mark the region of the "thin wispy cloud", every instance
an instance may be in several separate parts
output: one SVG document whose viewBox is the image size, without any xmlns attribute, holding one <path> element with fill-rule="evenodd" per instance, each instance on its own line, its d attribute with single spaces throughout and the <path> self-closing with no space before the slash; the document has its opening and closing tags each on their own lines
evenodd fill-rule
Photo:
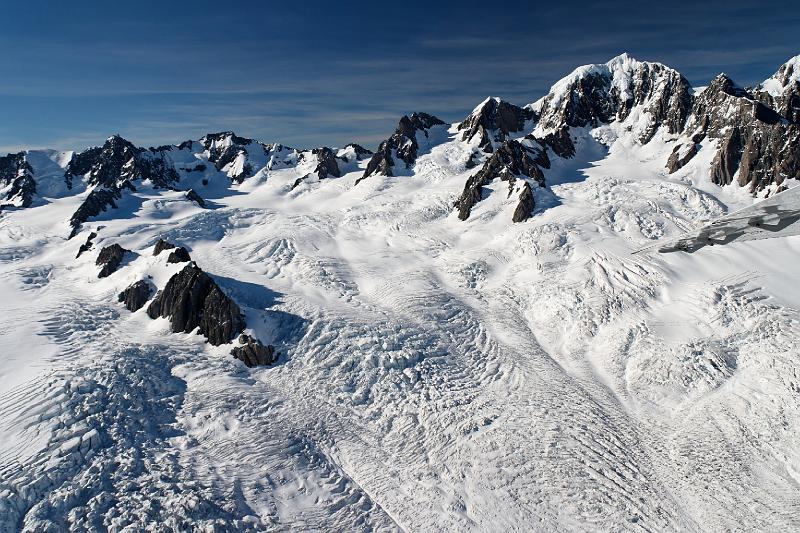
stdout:
<svg viewBox="0 0 800 533">
<path fill-rule="evenodd" d="M 21 3 L 6 6 L 4 16 L 16 24 L 5 27 L 0 42 L 6 52 L 0 60 L 4 75 L 0 80 L 0 145 L 7 147 L 51 146 L 66 149 L 66 142 L 95 144 L 117 131 L 147 146 L 175 142 L 213 130 L 228 129 L 260 139 L 304 146 L 358 142 L 372 146 L 392 132 L 401 114 L 424 110 L 448 121 L 458 121 L 486 96 L 494 94 L 523 105 L 541 97 L 557 80 L 579 65 L 606 61 L 624 51 L 640 59 L 659 61 L 676 68 L 699 86 L 722 70 L 744 85 L 760 82 L 800 49 L 786 36 L 800 34 L 800 15 L 793 2 L 703 2 L 684 10 L 670 4 L 621 1 L 538 4 L 514 0 L 490 11 L 478 0 L 441 4 L 411 0 L 401 5 L 355 1 L 332 8 L 327 3 L 314 0 L 276 10 L 266 3 L 244 0 L 239 10 L 221 10 L 216 2 L 197 0 L 190 5 L 143 0 L 134 11 L 112 3 L 102 9 L 82 4 L 54 4 L 46 11 Z"/>
</svg>

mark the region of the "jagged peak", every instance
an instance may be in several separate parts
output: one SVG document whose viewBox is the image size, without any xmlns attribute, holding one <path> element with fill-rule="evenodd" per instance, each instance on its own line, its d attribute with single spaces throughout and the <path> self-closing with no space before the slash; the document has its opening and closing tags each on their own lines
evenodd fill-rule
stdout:
<svg viewBox="0 0 800 533">
<path fill-rule="evenodd" d="M 489 105 L 494 105 L 498 104 L 503 101 L 502 98 L 495 96 L 488 96 L 476 106 L 470 114 L 475 115 L 479 114 Z"/>
<path fill-rule="evenodd" d="M 134 144 L 118 134 L 115 134 L 107 138 L 103 146 L 104 149 L 119 147 L 126 147 L 138 150 L 138 149 Z"/>
<path fill-rule="evenodd" d="M 446 123 L 433 115 L 422 112 L 414 112 L 409 115 L 404 115 L 400 120 L 396 132 L 401 133 L 410 138 L 414 136 L 413 130 L 426 130 L 437 125 L 443 125 Z"/>
<path fill-rule="evenodd" d="M 222 132 L 208 133 L 201 137 L 200 141 L 202 144 L 207 146 L 213 144 L 218 146 L 239 145 L 247 145 L 253 143 L 253 139 L 238 136 L 232 131 L 220 131 Z"/>
<path fill-rule="evenodd" d="M 644 68 L 660 71 L 680 76 L 676 70 L 658 62 L 641 61 L 631 56 L 626 51 L 604 63 L 590 64 L 577 67 L 572 72 L 555 83 L 551 88 L 548 94 L 533 104 L 533 108 L 538 110 L 546 99 L 561 101 L 569 91 L 579 80 L 594 76 L 602 76 L 609 79 L 613 85 L 620 89 L 623 94 L 631 83 L 633 74 Z"/>
<path fill-rule="evenodd" d="M 708 86 L 703 92 L 703 94 L 712 95 L 716 93 L 721 92 L 732 96 L 743 97 L 749 96 L 746 90 L 737 84 L 734 80 L 724 73 L 720 73 L 710 82 Z"/>
<path fill-rule="evenodd" d="M 494 144 L 502 142 L 507 139 L 510 133 L 519 132 L 524 129 L 526 121 L 536 117 L 534 112 L 529 106 L 521 107 L 496 97 L 490 96 L 482 101 L 465 120 L 458 124 L 458 130 L 463 132 L 461 139 L 468 142 L 477 137 L 480 148 L 485 152 L 489 153 L 493 151 Z"/>
</svg>

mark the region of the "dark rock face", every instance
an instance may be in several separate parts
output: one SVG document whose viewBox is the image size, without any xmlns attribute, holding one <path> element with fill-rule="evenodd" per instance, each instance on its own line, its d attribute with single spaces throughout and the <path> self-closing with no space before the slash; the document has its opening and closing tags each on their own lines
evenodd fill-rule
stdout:
<svg viewBox="0 0 800 533">
<path fill-rule="evenodd" d="M 87 238 L 84 244 L 81 245 L 77 254 L 76 259 L 80 257 L 83 253 L 90 250 L 93 246 L 93 239 L 97 237 L 97 233 L 91 232 Z"/>
<path fill-rule="evenodd" d="M 316 148 L 312 150 L 312 154 L 316 155 L 318 163 L 314 171 L 318 174 L 319 179 L 327 179 L 329 176 L 340 177 L 341 175 L 336 156 L 330 148 L 324 147 L 322 148 Z"/>
<path fill-rule="evenodd" d="M 735 173 L 739 166 L 741 158 L 741 138 L 738 128 L 734 128 L 723 138 L 718 151 L 712 163 L 710 174 L 712 182 L 719 185 L 726 185 L 732 182 Z"/>
<path fill-rule="evenodd" d="M 526 221 L 531 216 L 535 205 L 533 193 L 529 183 L 524 181 L 522 191 L 519 197 L 518 204 L 513 214 L 512 219 L 514 223 Z"/>
<path fill-rule="evenodd" d="M 175 247 L 177 246 L 163 239 L 159 239 L 156 243 L 154 247 L 153 256 L 156 256 L 165 250 L 177 248 Z"/>
<path fill-rule="evenodd" d="M 257 339 L 248 335 L 242 334 L 239 338 L 239 345 L 234 347 L 231 351 L 231 355 L 240 360 L 248 367 L 265 366 L 272 364 L 278 357 L 272 345 L 264 345 Z"/>
<path fill-rule="evenodd" d="M 500 145 L 479 171 L 467 180 L 462 195 L 454 205 L 459 211 L 459 219 L 466 220 L 471 215 L 471 209 L 483 198 L 483 188 L 496 178 L 509 182 L 509 186 L 513 187 L 514 181 L 521 177 L 525 177 L 534 181 L 540 186 L 546 186 L 542 168 L 550 168 L 550 162 L 544 147 L 532 147 L 515 140 L 509 140 Z M 533 196 L 531 191 L 530 198 L 525 197 L 525 206 L 518 206 L 519 215 L 515 212 L 514 218 L 524 217 L 519 220 L 524 220 L 528 218 L 533 209 Z M 521 203 L 526 194 L 524 187 L 520 199 Z M 530 204 L 527 214 L 521 214 Z"/>
<path fill-rule="evenodd" d="M 764 102 L 775 103 L 765 92 L 759 95 L 738 86 L 726 75 L 720 75 L 695 99 L 690 118 L 687 122 L 687 131 L 691 131 L 695 137 L 707 137 L 718 142 L 717 152 L 711 166 L 710 177 L 714 183 L 722 185 L 731 183 L 736 179 L 739 186 L 748 186 L 751 192 L 756 192 L 771 184 L 781 185 L 788 178 L 800 178 L 800 124 L 790 122 L 781 113 L 791 115 L 791 111 L 784 108 L 780 112 L 767 106 Z"/>
<path fill-rule="evenodd" d="M 169 255 L 167 259 L 167 263 L 179 263 L 191 261 L 191 258 L 187 250 L 183 247 L 178 247 L 173 250 Z"/>
<path fill-rule="evenodd" d="M 87 185 L 98 185 L 108 187 L 120 187 L 122 183 L 137 180 L 141 175 L 141 170 L 136 163 L 136 157 L 142 150 L 136 147 L 128 141 L 118 136 L 113 136 L 108 139 L 102 147 L 91 148 L 73 156 L 68 165 L 65 175 L 68 185 L 71 186 L 74 178 L 86 175 Z"/>
<path fill-rule="evenodd" d="M 139 280 L 129 286 L 122 292 L 118 296 L 118 301 L 124 304 L 124 305 L 129 311 L 134 312 L 142 308 L 150 297 L 152 291 L 151 284 L 145 280 Z"/>
<path fill-rule="evenodd" d="M 193 189 L 189 189 L 185 195 L 187 199 L 196 203 L 200 208 L 206 208 L 206 204 L 203 198 Z"/>
<path fill-rule="evenodd" d="M 567 159 L 575 156 L 575 147 L 568 127 L 564 126 L 546 135 L 542 138 L 538 138 L 530 136 L 526 138 L 538 143 L 544 147 L 550 148 L 556 156 Z"/>
<path fill-rule="evenodd" d="M 370 160 L 363 176 L 356 181 L 356 185 L 364 179 L 372 175 L 381 174 L 392 177 L 392 168 L 395 164 L 392 154 L 405 163 L 406 168 L 410 168 L 416 160 L 418 154 L 419 144 L 416 134 L 421 133 L 428 138 L 428 130 L 434 126 L 446 124 L 442 121 L 431 115 L 424 113 L 414 113 L 410 116 L 403 116 L 400 121 L 393 135 L 388 139 L 382 142 L 376 152 Z"/>
<path fill-rule="evenodd" d="M 675 172 L 686 165 L 698 152 L 698 146 L 696 143 L 692 142 L 687 149 L 684 145 L 676 145 L 667 162 L 667 168 L 670 174 Z"/>
<path fill-rule="evenodd" d="M 0 210 L 7 206 L 28 207 L 32 204 L 36 190 L 36 186 L 32 168 L 28 162 L 24 152 L 20 152 L 0 157 L 0 189 L 6 189 L 0 198 Z"/>
<path fill-rule="evenodd" d="M 97 278 L 104 278 L 114 273 L 119 267 L 125 255 L 129 251 L 123 248 L 118 243 L 104 247 L 100 252 L 96 260 L 96 266 L 102 266 Z"/>
<path fill-rule="evenodd" d="M 251 139 L 237 136 L 232 131 L 208 134 L 201 138 L 200 142 L 209 153 L 209 160 L 220 171 L 225 167 L 236 160 L 240 156 L 245 157 L 245 162 L 241 170 L 237 173 L 231 175 L 231 180 L 237 183 L 240 183 L 253 175 L 253 167 L 247 160 L 247 152 L 246 147 L 252 144 L 258 144 L 265 153 L 267 152 L 266 148 L 262 145 Z"/>
<path fill-rule="evenodd" d="M 207 338 L 209 343 L 216 346 L 229 342 L 244 329 L 245 323 L 240 309 L 236 303 L 225 294 L 208 274 L 204 273 L 196 264 L 191 263 L 170 279 L 162 291 L 158 293 L 147 309 L 147 314 L 152 318 L 169 318 L 172 331 L 190 333 L 196 329 Z"/>
<path fill-rule="evenodd" d="M 179 181 L 179 176 L 172 161 L 168 156 L 169 147 L 158 149 L 150 149 L 139 153 L 136 158 L 135 162 L 139 170 L 139 175 L 142 180 L 149 180 L 156 188 L 171 188 L 173 184 Z"/>
<path fill-rule="evenodd" d="M 470 141 L 475 137 L 479 137 L 479 146 L 484 152 L 491 153 L 494 148 L 493 143 L 501 143 L 508 139 L 509 133 L 522 131 L 526 121 L 534 118 L 535 114 L 531 108 L 522 108 L 504 101 L 497 98 L 488 98 L 466 119 L 459 124 L 458 130 L 462 131 L 461 140 Z"/>
</svg>

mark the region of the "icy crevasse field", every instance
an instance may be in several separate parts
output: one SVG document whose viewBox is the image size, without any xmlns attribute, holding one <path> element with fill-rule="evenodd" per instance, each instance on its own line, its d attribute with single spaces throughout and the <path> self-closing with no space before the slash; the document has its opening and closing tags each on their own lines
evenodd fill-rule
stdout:
<svg viewBox="0 0 800 533">
<path fill-rule="evenodd" d="M 354 186 L 364 169 L 288 191 L 299 174 L 291 168 L 252 177 L 203 211 L 177 192 L 142 190 L 69 242 L 66 221 L 81 201 L 74 197 L 5 215 L 0 223 L 0 409 L 0 531 L 141 530 L 667 531 L 788 531 L 800 528 L 800 277 L 800 237 L 705 248 L 695 254 L 631 255 L 638 248 L 754 201 L 738 189 L 713 187 L 705 174 L 714 149 L 706 145 L 691 164 L 668 177 L 663 166 L 670 149 L 661 139 L 634 149 L 608 125 L 582 137 L 575 160 L 557 161 L 546 174 L 550 190 L 538 190 L 535 216 L 513 225 L 503 182 L 461 222 L 452 207 L 471 171 L 463 168 L 470 148 L 451 134 L 425 151 L 410 176 L 373 176 Z M 152 245 L 162 237 L 182 246 L 244 308 L 250 328 L 282 353 L 277 366 L 250 370 L 229 355 L 230 346 L 211 347 L 201 336 L 169 333 L 167 322 L 124 310 L 115 295 L 146 274 L 160 287 L 181 267 L 152 256 Z M 115 242 L 137 254 L 109 278 L 97 279 L 96 250 Z M 89 228 L 100 232 L 94 250 L 73 259 Z"/>
</svg>

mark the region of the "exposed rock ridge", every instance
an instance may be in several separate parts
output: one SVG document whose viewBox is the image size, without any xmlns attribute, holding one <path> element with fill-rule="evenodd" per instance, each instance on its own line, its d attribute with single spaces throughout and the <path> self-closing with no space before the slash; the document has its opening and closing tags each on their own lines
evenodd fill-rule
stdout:
<svg viewBox="0 0 800 533">
<path fill-rule="evenodd" d="M 776 102 L 773 96 L 760 87 L 750 90 L 737 86 L 728 76 L 720 73 L 694 101 L 690 118 L 687 122 L 687 132 L 691 132 L 693 140 L 708 138 L 717 142 L 717 151 L 709 171 L 711 181 L 719 185 L 725 185 L 736 182 L 738 186 L 746 186 L 754 193 L 772 184 L 779 186 L 788 178 L 800 178 L 800 124 L 792 121 L 793 109 L 783 108 L 781 112 L 768 106 Z M 691 150 L 678 162 L 672 156 L 667 165 L 671 172 L 686 164 L 693 154 Z M 792 88 L 788 87 L 785 94 L 791 95 Z"/>
<path fill-rule="evenodd" d="M 362 177 L 357 180 L 356 184 L 369 176 L 380 174 L 392 177 L 395 164 L 394 157 L 396 157 L 404 162 L 406 168 L 410 168 L 416 160 L 418 154 L 419 144 L 417 136 L 420 132 L 428 138 L 428 132 L 432 127 L 446 124 L 434 116 L 424 113 L 413 113 L 409 116 L 403 115 L 393 135 L 381 143 L 378 149 L 372 156 Z"/>
<path fill-rule="evenodd" d="M 468 179 L 461 196 L 455 203 L 459 219 L 464 220 L 468 219 L 474 206 L 483 199 L 483 188 L 491 182 L 498 178 L 509 183 L 509 195 L 513 189 L 517 180 L 521 179 L 525 181 L 518 205 L 513 216 L 514 222 L 520 222 L 530 217 L 534 207 L 533 193 L 528 180 L 532 181 L 539 186 L 545 187 L 545 179 L 541 168 L 550 168 L 550 163 L 543 142 L 533 143 L 527 141 L 508 140 L 501 144 L 485 162 L 480 170 Z"/>
<path fill-rule="evenodd" d="M 152 290 L 151 284 L 146 280 L 139 280 L 129 286 L 122 292 L 118 295 L 118 301 L 123 304 L 129 311 L 134 312 L 142 308 L 150 297 Z"/>
</svg>

